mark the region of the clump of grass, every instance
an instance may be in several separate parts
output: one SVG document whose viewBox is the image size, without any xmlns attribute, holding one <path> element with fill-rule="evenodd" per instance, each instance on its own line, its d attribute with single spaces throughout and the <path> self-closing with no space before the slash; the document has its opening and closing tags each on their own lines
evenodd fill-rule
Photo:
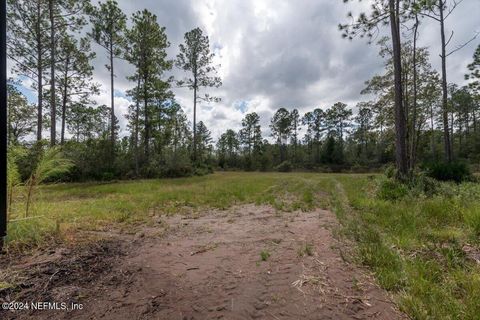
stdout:
<svg viewBox="0 0 480 320">
<path fill-rule="evenodd" d="M 262 250 L 260 253 L 261 262 L 262 261 L 267 261 L 268 259 L 271 255 L 267 250 Z"/>
<path fill-rule="evenodd" d="M 14 286 L 14 285 L 7 282 L 0 282 L 0 291 L 3 290 L 11 288 L 15 287 Z"/>
<path fill-rule="evenodd" d="M 471 207 L 466 209 L 464 214 L 464 218 L 466 223 L 470 228 L 474 234 L 476 236 L 480 236 L 480 206 L 473 206 Z"/>
<path fill-rule="evenodd" d="M 307 256 L 313 256 L 313 245 L 309 243 L 305 243 L 298 251 L 298 256 L 302 257 Z"/>
<path fill-rule="evenodd" d="M 384 200 L 389 200 L 393 201 L 398 200 L 404 197 L 408 194 L 408 188 L 404 184 L 397 181 L 393 179 L 385 179 L 380 182 L 378 186 L 377 195 L 378 198 Z"/>
</svg>

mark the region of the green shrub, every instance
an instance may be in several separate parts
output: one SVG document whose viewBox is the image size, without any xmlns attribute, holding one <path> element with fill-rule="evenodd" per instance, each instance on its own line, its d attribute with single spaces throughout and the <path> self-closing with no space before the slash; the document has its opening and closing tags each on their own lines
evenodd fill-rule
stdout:
<svg viewBox="0 0 480 320">
<path fill-rule="evenodd" d="M 276 167 L 276 170 L 280 172 L 290 172 L 292 169 L 292 165 L 290 161 L 284 161 Z"/>
<path fill-rule="evenodd" d="M 397 172 L 397 171 L 394 165 L 389 165 L 387 166 L 386 167 L 384 173 L 387 178 L 391 179 L 395 177 Z"/>
<path fill-rule="evenodd" d="M 429 197 L 431 197 L 440 193 L 442 189 L 441 183 L 433 178 L 428 176 L 423 173 L 416 173 L 411 179 L 409 184 L 411 189 L 418 192 L 418 194 L 423 194 Z"/>
<path fill-rule="evenodd" d="M 380 199 L 393 201 L 398 200 L 404 197 L 408 194 L 408 189 L 406 185 L 395 180 L 391 179 L 385 179 L 380 182 L 378 186 L 377 193 L 377 197 Z"/>
<path fill-rule="evenodd" d="M 204 163 L 201 163 L 197 165 L 194 170 L 194 175 L 201 176 L 207 175 L 213 173 L 213 167 Z"/>
<path fill-rule="evenodd" d="M 161 176 L 165 178 L 172 178 L 187 177 L 192 176 L 193 172 L 193 169 L 191 165 L 187 164 L 183 165 L 171 166 L 168 166 L 162 169 Z"/>
<path fill-rule="evenodd" d="M 266 250 L 262 250 L 260 253 L 261 261 L 267 261 L 270 256 L 270 253 Z"/>
<path fill-rule="evenodd" d="M 100 180 L 105 181 L 111 181 L 115 179 L 115 174 L 111 171 L 107 171 L 102 173 L 102 179 Z"/>
<path fill-rule="evenodd" d="M 466 163 L 462 162 L 452 162 L 448 163 L 440 162 L 428 164 L 427 167 L 427 175 L 437 180 L 444 181 L 454 181 L 458 183 L 464 181 L 471 180 L 472 176 L 470 169 Z"/>
<path fill-rule="evenodd" d="M 266 172 L 267 171 L 271 169 L 271 165 L 272 160 L 271 158 L 271 154 L 267 153 L 265 153 L 261 155 L 259 161 L 260 171 Z"/>
</svg>

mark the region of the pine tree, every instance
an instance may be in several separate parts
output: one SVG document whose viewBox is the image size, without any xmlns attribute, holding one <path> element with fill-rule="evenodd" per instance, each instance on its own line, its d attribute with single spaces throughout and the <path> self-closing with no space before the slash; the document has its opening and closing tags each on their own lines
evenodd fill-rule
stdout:
<svg viewBox="0 0 480 320">
<path fill-rule="evenodd" d="M 159 114 L 163 101 L 172 97 L 170 90 L 170 79 L 163 79 L 164 72 L 172 68 L 172 62 L 167 59 L 166 49 L 170 46 L 167 38 L 164 27 L 160 27 L 157 21 L 157 17 L 147 10 L 142 10 L 134 14 L 132 19 L 133 27 L 125 33 L 128 40 L 129 45 L 126 55 L 126 59 L 136 67 L 136 73 L 128 79 L 138 82 L 137 87 L 131 91 L 135 96 L 136 103 L 143 102 L 143 110 L 140 110 L 140 104 L 136 110 L 135 118 L 138 118 L 143 113 L 143 124 L 144 152 L 146 161 L 149 161 L 150 147 L 150 143 L 155 118 Z"/>
<path fill-rule="evenodd" d="M 88 38 L 81 38 L 80 41 L 69 35 L 65 35 L 61 40 L 59 45 L 57 57 L 59 62 L 58 66 L 57 81 L 60 92 L 61 104 L 61 129 L 60 142 L 63 146 L 65 139 L 67 114 L 72 103 L 87 105 L 92 103 L 91 96 L 99 93 L 99 85 L 93 82 L 93 67 L 90 63 L 95 56 L 95 53 L 91 51 L 90 43 Z"/>
<path fill-rule="evenodd" d="M 244 148 L 250 158 L 253 155 L 258 153 L 262 142 L 261 130 L 260 123 L 260 119 L 257 113 L 253 112 L 246 115 L 242 120 L 242 128 L 239 133 L 241 142 L 244 146 Z"/>
<path fill-rule="evenodd" d="M 212 66 L 214 54 L 210 52 L 208 36 L 204 35 L 200 28 L 196 28 L 184 34 L 185 43 L 179 46 L 180 53 L 177 55 L 176 66 L 192 75 L 177 83 L 180 86 L 185 86 L 193 91 L 193 137 L 193 160 L 196 161 L 196 152 L 197 148 L 196 143 L 196 127 L 197 121 L 196 117 L 197 99 L 209 102 L 212 101 L 218 101 L 221 99 L 206 94 L 202 97 L 198 95 L 199 89 L 206 87 L 217 87 L 221 86 L 221 79 L 215 75 L 217 71 L 215 66 Z"/>
<path fill-rule="evenodd" d="M 277 145 L 279 146 L 280 152 L 280 162 L 285 161 L 287 156 L 286 153 L 286 146 L 288 138 L 291 132 L 291 120 L 290 113 L 285 108 L 281 108 L 276 111 L 271 120 L 270 128 L 272 133 L 272 136 L 276 138 Z"/>
<path fill-rule="evenodd" d="M 60 37 L 68 32 L 75 32 L 80 30 L 86 23 L 82 14 L 88 2 L 85 0 L 48 0 L 49 32 L 49 49 L 50 53 L 49 57 L 50 75 L 50 86 L 49 90 L 50 98 L 50 145 L 53 146 L 56 144 L 56 128 L 57 124 L 56 120 L 57 112 L 57 84 L 56 80 L 57 76 L 56 72 L 59 61 L 57 56 Z"/>
<path fill-rule="evenodd" d="M 466 80 L 472 80 L 469 82 L 469 86 L 476 94 L 480 94 L 480 44 L 475 51 L 473 56 L 473 60 L 468 66 L 470 73 L 466 74 L 465 77 Z"/>
<path fill-rule="evenodd" d="M 125 45 L 124 34 L 126 26 L 126 16 L 119 7 L 115 0 L 108 0 L 105 2 L 100 2 L 98 7 L 89 6 L 87 11 L 89 15 L 92 26 L 92 30 L 89 35 L 101 46 L 106 50 L 109 60 L 109 64 L 105 66 L 110 73 L 110 97 L 111 101 L 110 120 L 110 132 L 111 152 L 113 157 L 115 153 L 115 126 L 116 120 L 114 102 L 114 79 L 115 75 L 114 68 L 114 59 L 122 57 L 123 49 Z"/>
<path fill-rule="evenodd" d="M 14 73 L 31 79 L 33 83 L 33 88 L 37 94 L 37 106 L 36 137 L 37 141 L 42 140 L 43 122 L 43 112 L 44 104 L 43 102 L 46 71 L 49 62 L 48 31 L 48 9 L 46 0 L 8 0 L 7 35 L 8 57 L 15 63 L 12 69 Z"/>
<path fill-rule="evenodd" d="M 35 106 L 31 105 L 23 94 L 17 89 L 13 83 L 7 83 L 7 90 L 8 96 L 7 105 L 8 109 L 7 116 L 8 114 L 7 123 L 8 133 L 7 140 L 9 145 L 15 145 L 21 142 L 21 140 L 34 131 L 35 121 Z"/>
</svg>

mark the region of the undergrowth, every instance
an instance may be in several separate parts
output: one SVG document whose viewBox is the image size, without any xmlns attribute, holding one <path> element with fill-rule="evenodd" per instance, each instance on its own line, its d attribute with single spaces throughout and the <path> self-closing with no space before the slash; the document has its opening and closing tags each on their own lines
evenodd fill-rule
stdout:
<svg viewBox="0 0 480 320">
<path fill-rule="evenodd" d="M 358 262 L 370 267 L 374 272 L 380 285 L 393 293 L 400 308 L 413 319 L 477 319 L 480 312 L 480 264 L 474 260 L 480 255 L 480 185 L 473 183 L 441 183 L 428 180 L 406 185 L 381 177 L 371 180 L 361 177 L 337 177 L 335 190 L 331 192 L 332 204 L 343 226 L 343 234 L 358 242 L 357 251 Z"/>
</svg>

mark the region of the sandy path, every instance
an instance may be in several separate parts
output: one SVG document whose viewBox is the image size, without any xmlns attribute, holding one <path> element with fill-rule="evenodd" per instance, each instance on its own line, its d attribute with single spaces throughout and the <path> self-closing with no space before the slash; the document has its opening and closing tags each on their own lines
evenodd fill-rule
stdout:
<svg viewBox="0 0 480 320">
<path fill-rule="evenodd" d="M 105 263 L 101 266 L 99 258 L 84 264 L 76 260 L 81 267 L 78 271 L 63 278 L 61 273 L 50 270 L 47 285 L 49 297 L 52 301 L 80 301 L 84 306 L 83 310 L 71 311 L 48 311 L 0 313 L 0 318 L 19 319 L 181 319 L 402 319 L 383 290 L 377 288 L 363 270 L 342 260 L 339 249 L 342 245 L 333 238 L 332 230 L 337 224 L 335 217 L 328 211 L 318 210 L 313 212 L 277 213 L 269 207 L 248 205 L 235 207 L 225 211 L 212 211 L 195 218 L 175 217 L 165 219 L 156 227 L 146 227 L 132 242 L 130 238 L 116 239 L 113 253 L 116 258 L 105 255 Z M 262 250 L 270 255 L 266 261 L 260 260 Z M 54 269 L 62 270 L 70 267 L 56 263 Z M 25 296 L 31 299 L 36 293 L 37 289 Z M 304 250 L 307 243 L 312 250 Z M 167 226 L 167 232 L 162 231 Z"/>
</svg>

